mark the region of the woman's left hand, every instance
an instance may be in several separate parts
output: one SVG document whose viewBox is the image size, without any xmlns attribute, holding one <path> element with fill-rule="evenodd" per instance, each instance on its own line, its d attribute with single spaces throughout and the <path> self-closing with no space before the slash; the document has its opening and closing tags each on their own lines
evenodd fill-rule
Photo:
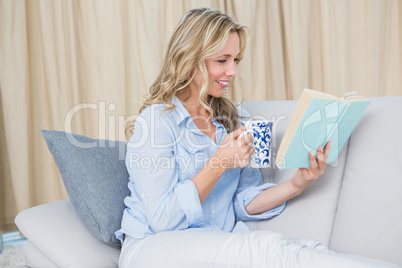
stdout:
<svg viewBox="0 0 402 268">
<path fill-rule="evenodd" d="M 292 185 L 301 192 L 311 183 L 323 174 L 326 167 L 326 163 L 331 145 L 331 142 L 329 142 L 323 147 L 319 147 L 317 151 L 317 157 L 314 156 L 313 152 L 310 152 L 309 156 L 310 162 L 310 167 L 306 168 L 299 168 L 295 175 L 292 179 Z"/>
</svg>

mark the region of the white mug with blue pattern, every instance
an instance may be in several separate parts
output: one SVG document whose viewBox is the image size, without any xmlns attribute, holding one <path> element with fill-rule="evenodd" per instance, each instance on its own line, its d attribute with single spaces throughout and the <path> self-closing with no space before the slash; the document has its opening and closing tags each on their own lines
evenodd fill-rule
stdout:
<svg viewBox="0 0 402 268">
<path fill-rule="evenodd" d="M 253 142 L 255 150 L 253 154 L 251 155 L 250 160 L 250 166 L 254 168 L 266 168 L 271 166 L 271 149 L 272 127 L 272 122 L 267 120 L 251 120 L 253 121 L 248 121 L 244 124 L 247 128 L 245 132 L 243 132 L 241 136 L 246 133 L 252 134 L 253 138 Z"/>
</svg>

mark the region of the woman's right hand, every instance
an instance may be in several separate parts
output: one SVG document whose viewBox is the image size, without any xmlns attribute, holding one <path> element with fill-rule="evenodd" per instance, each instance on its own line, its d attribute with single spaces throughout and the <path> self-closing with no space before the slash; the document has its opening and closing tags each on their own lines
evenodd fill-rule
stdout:
<svg viewBox="0 0 402 268">
<path fill-rule="evenodd" d="M 242 132 L 246 131 L 246 127 L 242 127 L 237 129 L 227 135 L 222 142 L 215 154 L 211 157 L 210 162 L 211 165 L 219 165 L 219 168 L 223 168 L 225 170 L 237 168 L 246 167 L 249 163 L 251 154 L 254 152 L 253 139 L 252 135 L 248 133 L 241 136 Z"/>
<path fill-rule="evenodd" d="M 198 173 L 192 178 L 192 180 L 196 187 L 199 194 L 199 198 L 201 203 L 206 199 L 221 176 L 226 170 L 235 168 L 246 167 L 249 163 L 250 156 L 254 151 L 252 137 L 249 133 L 241 137 L 241 133 L 247 128 L 242 127 L 226 135 L 226 136 L 217 150 Z"/>
</svg>

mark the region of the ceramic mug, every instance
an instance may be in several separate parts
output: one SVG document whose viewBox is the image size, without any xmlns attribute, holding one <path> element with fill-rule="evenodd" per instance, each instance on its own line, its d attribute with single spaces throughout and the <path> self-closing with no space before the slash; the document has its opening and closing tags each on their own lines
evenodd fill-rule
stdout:
<svg viewBox="0 0 402 268">
<path fill-rule="evenodd" d="M 245 122 L 246 130 L 242 133 L 240 137 L 242 137 L 246 133 L 250 133 L 253 137 L 253 142 L 255 150 L 253 154 L 250 157 L 250 166 L 254 168 L 266 168 L 271 166 L 271 149 L 272 127 L 273 122 L 266 120 L 254 120 Z"/>
</svg>

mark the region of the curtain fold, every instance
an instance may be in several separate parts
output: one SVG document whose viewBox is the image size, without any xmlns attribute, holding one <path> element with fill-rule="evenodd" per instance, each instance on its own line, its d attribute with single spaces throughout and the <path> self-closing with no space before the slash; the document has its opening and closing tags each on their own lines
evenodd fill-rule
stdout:
<svg viewBox="0 0 402 268">
<path fill-rule="evenodd" d="M 134 0 L 74 0 L 70 1 L 34 0 L 0 0 L 0 232 L 15 229 L 14 218 L 21 210 L 40 204 L 68 198 L 56 166 L 40 133 L 41 129 L 68 131 L 96 138 L 125 140 L 123 123 L 130 115 L 137 114 L 153 81 L 157 76 L 163 60 L 169 38 L 182 15 L 191 8 L 204 6 L 219 9 L 232 15 L 249 29 L 248 49 L 239 67 L 234 87 L 228 94 L 235 101 L 298 99 L 304 87 L 339 95 L 349 91 L 356 91 L 366 96 L 393 96 L 402 95 L 402 0 L 269 0 L 265 1 L 251 0 Z"/>
</svg>

